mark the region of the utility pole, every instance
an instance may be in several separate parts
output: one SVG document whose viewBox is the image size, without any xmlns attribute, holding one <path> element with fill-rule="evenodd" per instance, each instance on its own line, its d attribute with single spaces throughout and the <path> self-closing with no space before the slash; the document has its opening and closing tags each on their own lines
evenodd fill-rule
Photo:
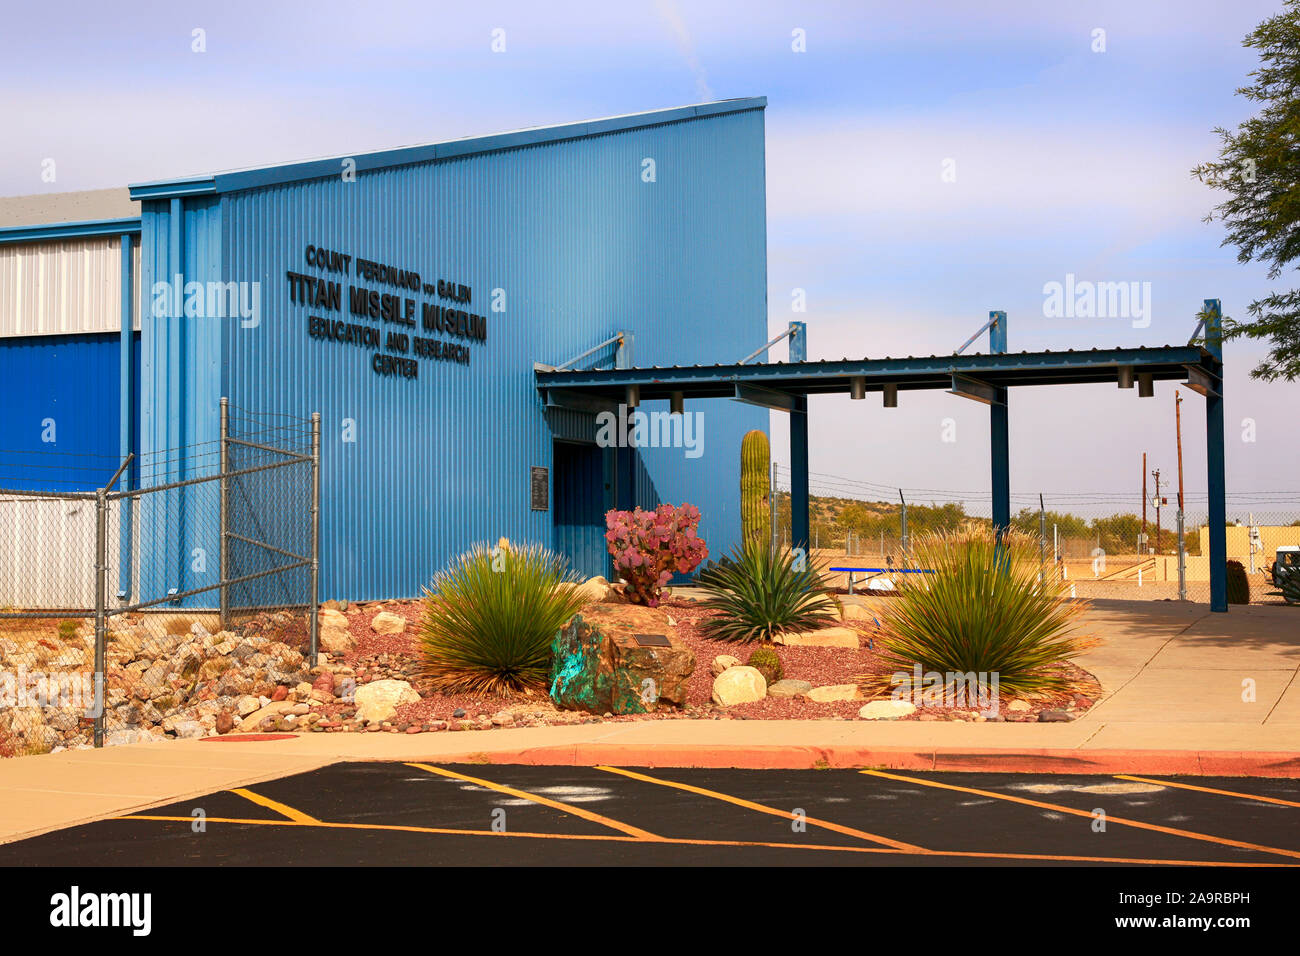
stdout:
<svg viewBox="0 0 1300 956">
<path fill-rule="evenodd" d="M 1175 390 L 1176 402 L 1176 435 L 1178 470 L 1178 507 L 1181 512 L 1184 506 L 1183 459 L 1181 441 L 1181 404 L 1182 400 L 1181 393 Z"/>
<path fill-rule="evenodd" d="M 1156 510 L 1157 538 L 1155 548 L 1155 553 L 1159 554 L 1161 550 L 1161 509 L 1160 486 L 1160 470 L 1156 469 L 1152 472 L 1155 482 L 1155 498 L 1154 502 Z"/>
<path fill-rule="evenodd" d="M 1143 553 L 1146 554 L 1147 541 L 1147 454 L 1143 452 L 1142 477 L 1142 530 L 1141 534 Z"/>
<path fill-rule="evenodd" d="M 1178 568 L 1179 600 L 1186 600 L 1185 539 L 1185 524 L 1183 466 L 1183 460 L 1181 442 L 1181 392 L 1175 389 L 1176 403 L 1176 433 L 1178 468 L 1178 510 L 1177 515 L 1178 545 Z"/>
</svg>

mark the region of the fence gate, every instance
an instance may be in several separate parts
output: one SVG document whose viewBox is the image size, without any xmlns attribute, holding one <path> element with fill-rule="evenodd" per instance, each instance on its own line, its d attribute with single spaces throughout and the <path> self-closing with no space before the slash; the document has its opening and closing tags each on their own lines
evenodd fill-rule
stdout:
<svg viewBox="0 0 1300 956">
<path fill-rule="evenodd" d="M 267 687 L 267 678 L 302 677 L 316 663 L 319 564 L 320 416 L 257 415 L 221 400 L 219 440 L 115 461 L 55 452 L 0 452 L 0 756 L 40 753 L 63 747 L 210 733 L 240 699 Z M 82 486 L 73 490 L 49 490 L 55 481 Z"/>
</svg>

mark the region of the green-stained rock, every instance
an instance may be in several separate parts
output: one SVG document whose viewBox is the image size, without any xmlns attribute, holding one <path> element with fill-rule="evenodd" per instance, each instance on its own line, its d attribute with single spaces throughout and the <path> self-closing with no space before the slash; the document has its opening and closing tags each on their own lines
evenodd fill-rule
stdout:
<svg viewBox="0 0 1300 956">
<path fill-rule="evenodd" d="M 595 713 L 636 714 L 669 706 L 682 707 L 685 703 L 687 682 L 695 667 L 694 653 L 679 641 L 664 612 L 635 604 L 595 604 L 585 609 L 560 630 L 552 645 L 551 696 L 558 707 Z M 664 634 L 671 646 L 644 646 L 635 641 L 635 634 Z"/>
</svg>

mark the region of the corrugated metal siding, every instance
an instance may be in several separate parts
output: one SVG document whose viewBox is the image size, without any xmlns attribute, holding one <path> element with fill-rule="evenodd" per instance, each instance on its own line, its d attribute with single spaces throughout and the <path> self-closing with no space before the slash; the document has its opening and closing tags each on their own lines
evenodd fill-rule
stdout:
<svg viewBox="0 0 1300 956">
<path fill-rule="evenodd" d="M 95 335 L 17 338 L 0 341 L 0 386 L 4 399 L 4 413 L 0 417 L 0 487 L 26 490 L 91 491 L 108 481 L 119 464 L 120 337 L 116 334 Z M 134 362 L 139 360 L 139 341 L 136 337 Z M 139 391 L 132 396 L 138 412 Z M 47 429 L 46 420 L 53 422 L 52 432 Z M 52 435 L 54 442 L 43 440 Z"/>
<path fill-rule="evenodd" d="M 80 334 L 120 330 L 121 307 L 121 249 L 118 235 L 45 242 L 0 244 L 0 337 L 37 335 Z M 140 243 L 133 243 L 133 287 L 136 291 L 134 327 L 139 328 Z"/>
<path fill-rule="evenodd" d="M 219 444 L 223 317 L 184 314 L 186 282 L 213 283 L 221 278 L 222 215 L 219 200 L 210 198 L 178 203 L 179 215 L 166 200 L 142 204 L 142 298 L 145 310 L 142 323 L 140 447 L 143 484 L 161 484 L 213 473 Z M 215 482 L 150 496 L 138 511 L 138 531 L 142 547 L 138 597 L 148 600 L 210 584 L 219 576 L 218 494 Z M 180 275 L 181 314 L 177 316 L 174 300 L 165 299 Z M 201 594 L 191 606 L 212 606 L 215 597 Z"/>
<path fill-rule="evenodd" d="M 0 605 L 32 609 L 92 609 L 95 605 L 95 502 L 89 500 L 60 498 L 46 499 L 0 495 L 0 529 L 17 529 L 19 533 L 0 536 Z M 108 563 L 113 572 L 110 581 L 115 582 L 119 555 L 119 507 L 112 506 L 108 516 Z"/>
<path fill-rule="evenodd" d="M 213 408 L 221 390 L 236 404 L 262 413 L 323 414 L 322 596 L 361 599 L 414 595 L 447 560 L 477 540 L 552 541 L 552 515 L 529 508 L 529 466 L 551 466 L 552 434 L 534 388 L 532 363 L 564 361 L 620 329 L 634 331 L 636 365 L 732 362 L 766 339 L 763 117 L 759 110 L 362 174 L 355 182 L 327 179 L 223 195 L 225 241 L 220 257 L 226 281 L 261 282 L 264 314 L 258 328 L 225 323 L 223 381 L 214 391 L 206 377 L 190 401 Z M 489 316 L 489 341 L 474 346 L 469 367 L 423 360 L 416 381 L 383 377 L 371 371 L 366 349 L 307 338 L 307 308 L 290 304 L 285 269 L 322 276 L 303 261 L 309 243 L 421 273 L 424 282 L 447 278 L 474 288 L 471 310 Z M 726 401 L 706 402 L 705 456 L 686 460 L 679 449 L 646 449 L 647 482 L 662 501 L 692 500 L 705 513 L 701 532 L 716 550 L 736 541 L 739 444 L 745 430 L 766 427 L 766 412 Z M 507 311 L 490 312 L 490 296 L 497 287 L 506 291 Z M 656 162 L 657 183 L 641 181 L 642 159 Z"/>
</svg>

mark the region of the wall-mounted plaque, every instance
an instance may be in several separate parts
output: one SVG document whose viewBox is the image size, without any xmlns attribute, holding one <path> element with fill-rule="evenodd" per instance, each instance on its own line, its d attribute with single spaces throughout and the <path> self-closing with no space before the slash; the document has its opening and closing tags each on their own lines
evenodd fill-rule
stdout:
<svg viewBox="0 0 1300 956">
<path fill-rule="evenodd" d="M 531 468 L 531 509 L 535 511 L 549 511 L 549 473 L 547 468 L 535 466 Z"/>
</svg>

